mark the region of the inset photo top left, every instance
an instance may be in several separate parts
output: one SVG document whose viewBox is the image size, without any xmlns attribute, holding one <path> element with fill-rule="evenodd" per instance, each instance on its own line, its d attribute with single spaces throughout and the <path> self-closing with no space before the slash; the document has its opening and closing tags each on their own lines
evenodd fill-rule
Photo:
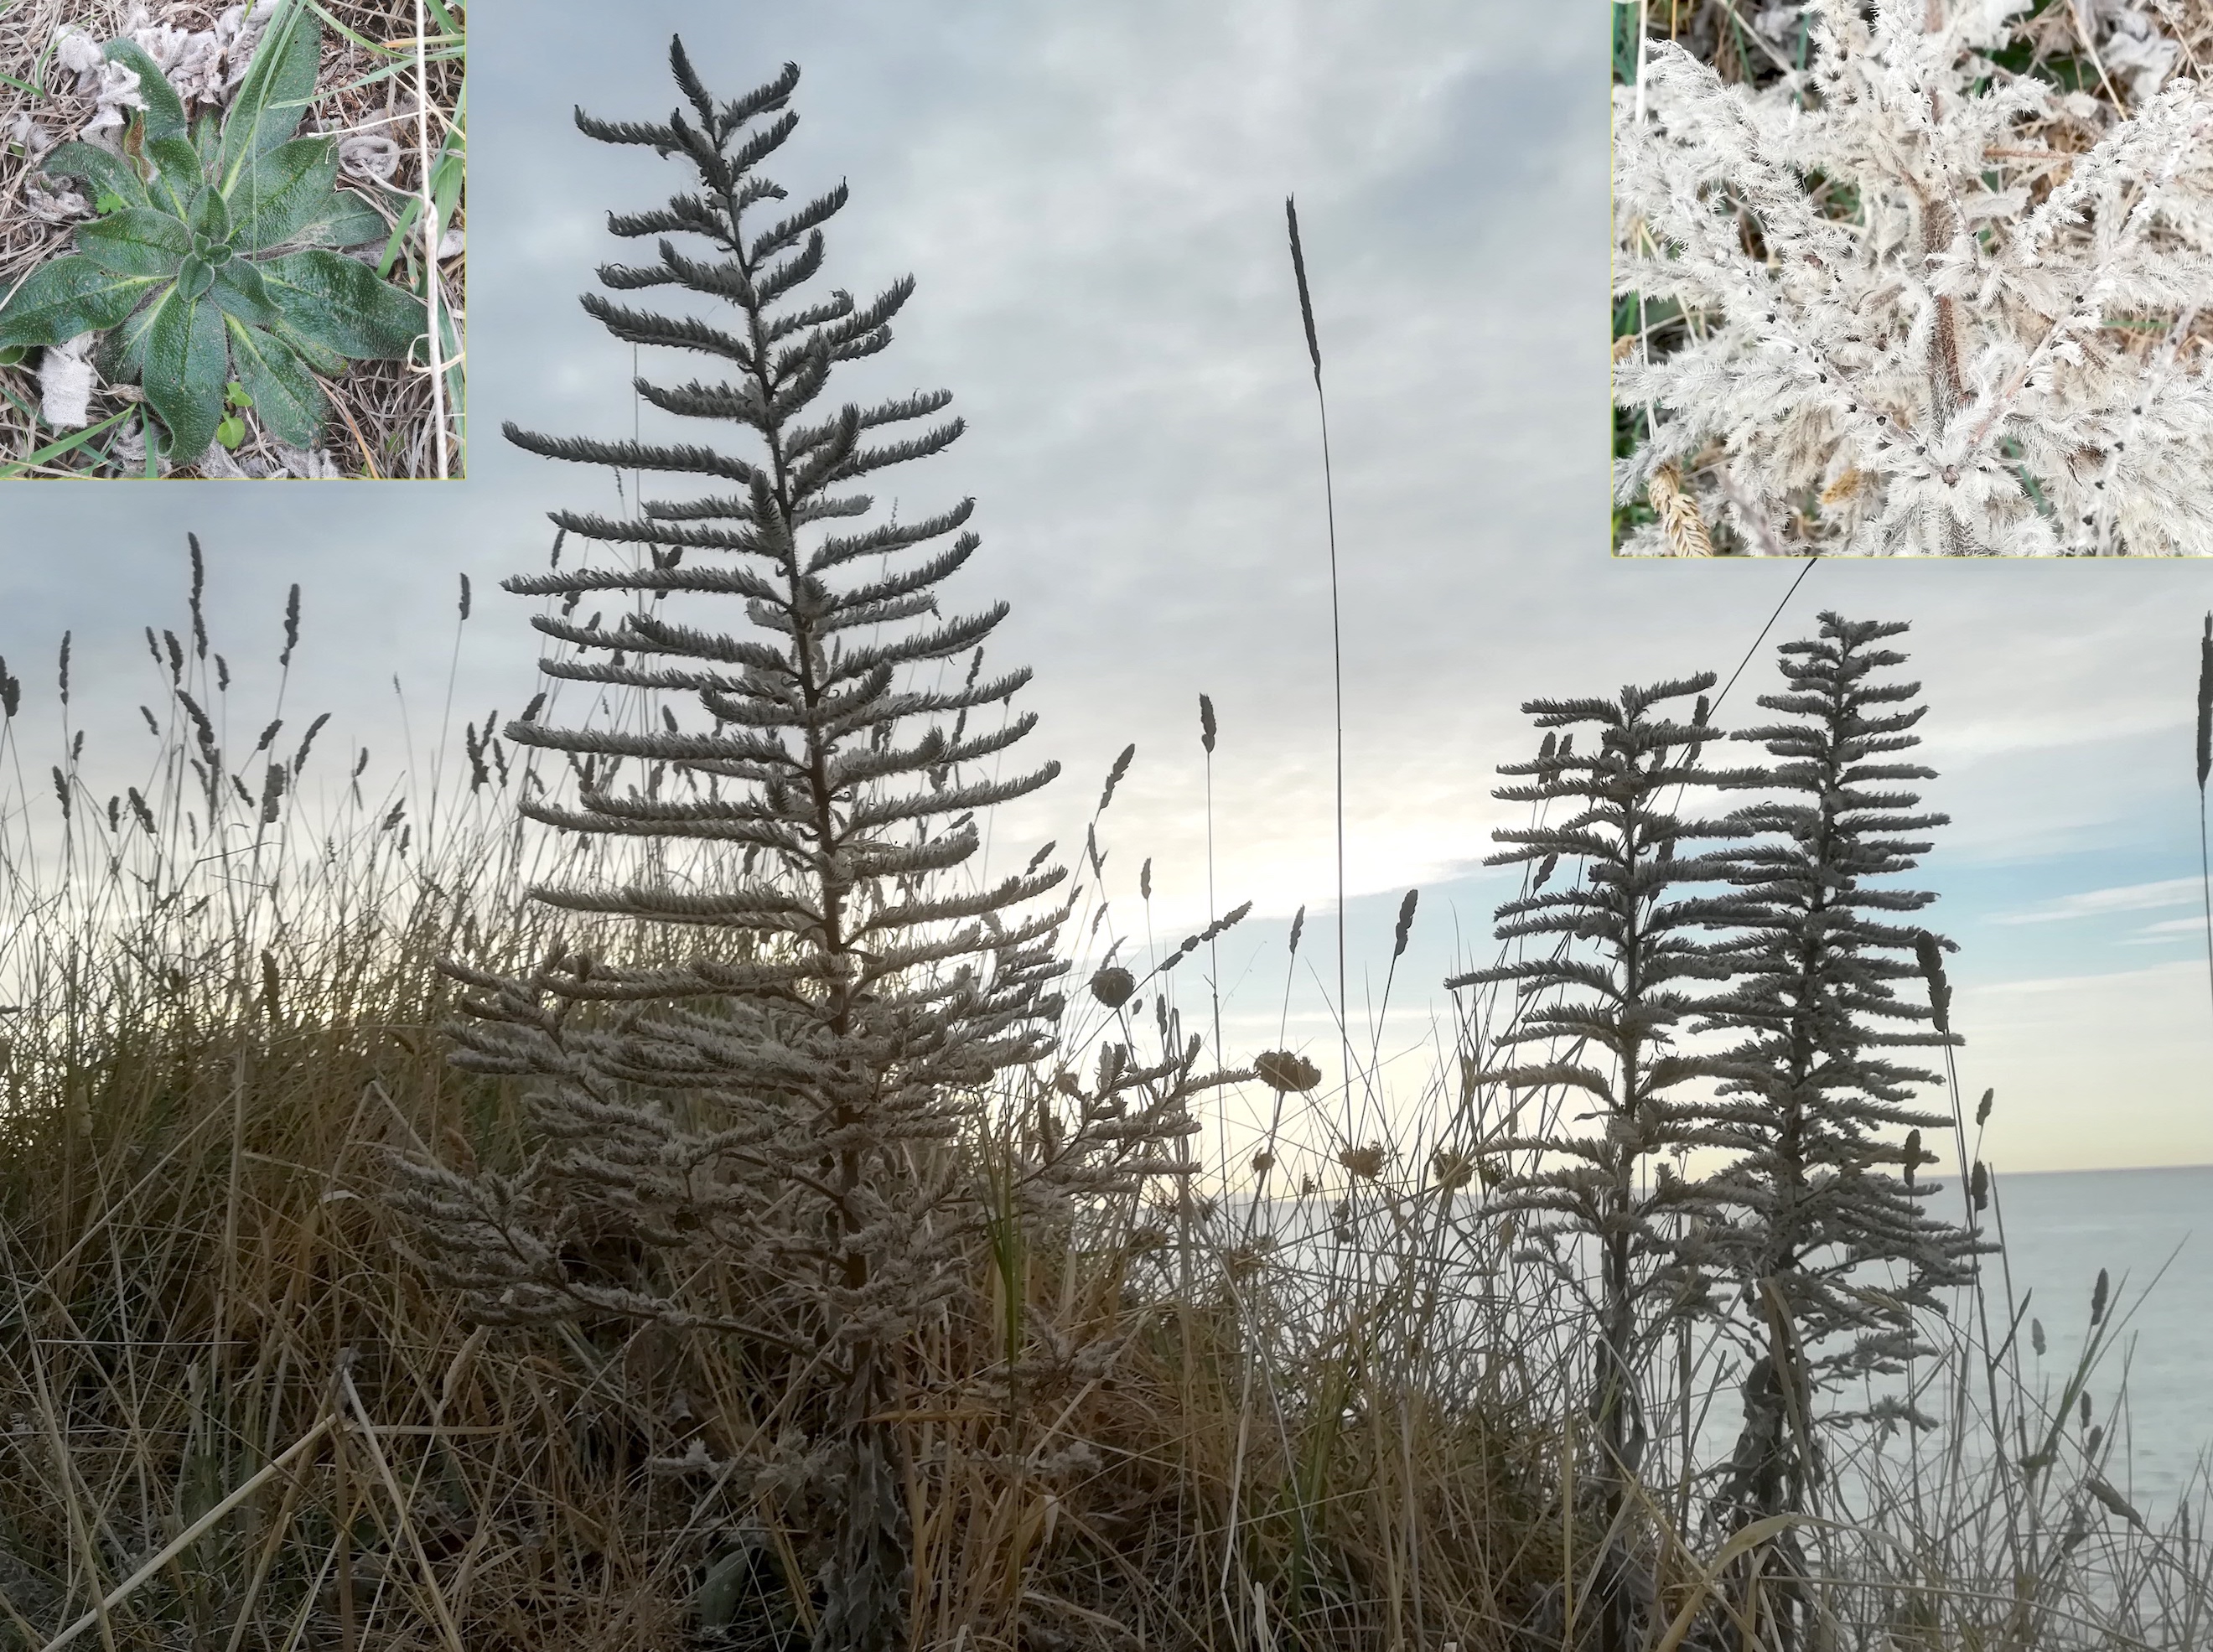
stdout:
<svg viewBox="0 0 2213 1652">
<path fill-rule="evenodd" d="M 456 0 L 258 0 L 222 7 L 198 0 L 21 0 L 0 9 L 0 479 L 442 479 L 466 474 L 466 8 Z"/>
</svg>

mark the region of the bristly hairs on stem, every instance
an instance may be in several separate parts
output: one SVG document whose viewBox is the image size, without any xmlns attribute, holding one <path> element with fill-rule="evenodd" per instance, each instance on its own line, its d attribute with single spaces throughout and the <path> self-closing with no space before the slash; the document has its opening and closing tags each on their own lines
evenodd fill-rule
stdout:
<svg viewBox="0 0 2213 1652">
<path fill-rule="evenodd" d="M 1341 614 L 1333 503 L 1333 479 L 1330 454 L 1320 353 L 1293 198 L 1286 197 L 1286 210 L 1291 259 L 1315 387 L 1321 433 L 1329 551 L 1334 711 L 1334 780 L 1338 1002 L 1347 1140 L 1356 1133 L 1351 1114 L 1351 1069 L 1346 976 L 1344 735 Z"/>
</svg>

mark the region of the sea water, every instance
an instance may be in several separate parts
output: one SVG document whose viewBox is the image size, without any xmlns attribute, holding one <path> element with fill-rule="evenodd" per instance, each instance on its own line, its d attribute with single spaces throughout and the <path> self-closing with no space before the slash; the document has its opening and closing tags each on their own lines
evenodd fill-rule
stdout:
<svg viewBox="0 0 2213 1652">
<path fill-rule="evenodd" d="M 2024 1376 L 2045 1374 L 2056 1399 L 2083 1344 L 2097 1274 L 2105 1268 L 2112 1279 L 2108 1348 L 2088 1382 L 2096 1420 L 2106 1423 L 2112 1398 L 2125 1392 L 2125 1419 L 2108 1460 L 2108 1478 L 2148 1515 L 2171 1509 L 2213 1443 L 2213 1167 L 2012 1174 L 1998 1179 L 1997 1205 L 2006 1239 L 2004 1262 L 2016 1301 L 2027 1296 L 2027 1314 L 2045 1326 L 2048 1352 L 2039 1361 L 2027 1352 L 2028 1325 L 2023 1321 Z"/>
<path fill-rule="evenodd" d="M 2005 1251 L 1984 1259 L 1992 1338 L 2003 1342 L 2008 1292 L 2019 1312 L 2018 1364 L 2025 1386 L 2058 1405 L 2088 1333 L 2093 1293 L 2101 1268 L 2110 1278 L 2102 1350 L 2087 1385 L 2095 1420 L 2114 1436 L 2104 1457 L 2106 1478 L 2155 1525 L 2163 1525 L 2213 1452 L 2213 1165 L 2205 1167 L 2001 1175 L 1995 1205 L 1983 1218 L 1993 1238 L 2002 1217 Z M 1331 1272 L 1325 1201 L 1265 1199 L 1256 1224 L 1288 1240 L 1276 1259 L 1295 1269 Z M 1733 1405 L 1723 1402 L 1707 1413 L 1697 1448 L 1703 1461 L 1725 1457 L 1738 1423 Z M 2043 1325 L 2046 1352 L 2033 1354 L 2031 1320 Z M 1225 1227 L 1241 1228 L 1247 1214 L 1233 1202 Z"/>
</svg>

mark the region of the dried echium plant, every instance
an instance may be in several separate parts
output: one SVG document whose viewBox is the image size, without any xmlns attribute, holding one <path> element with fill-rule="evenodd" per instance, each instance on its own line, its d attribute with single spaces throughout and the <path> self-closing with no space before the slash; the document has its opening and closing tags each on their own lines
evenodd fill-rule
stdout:
<svg viewBox="0 0 2213 1652">
<path fill-rule="evenodd" d="M 1740 825 L 1677 814 L 1686 789 L 1715 787 L 1731 776 L 1699 766 L 1700 748 L 1722 738 L 1709 723 L 1710 673 L 1621 692 L 1617 699 L 1532 700 L 1522 710 L 1549 731 L 1534 761 L 1501 766 L 1501 774 L 1526 779 L 1494 794 L 1565 814 L 1493 834 L 1511 847 L 1487 858 L 1486 864 L 1535 864 L 1528 893 L 1497 909 L 1498 939 L 1536 942 L 1543 951 L 1448 979 L 1448 988 L 1511 982 L 1524 1007 L 1483 1058 L 1472 1082 L 1588 1097 L 1594 1131 L 1556 1120 L 1491 1144 L 1527 1162 L 1494 1185 L 1492 1210 L 1528 1213 L 1524 1230 L 1546 1256 L 1563 1241 L 1588 1240 L 1599 1253 L 1591 1403 L 1600 1457 L 1598 1483 L 1617 1503 L 1637 1467 L 1648 1435 L 1638 1390 L 1655 1329 L 1702 1305 L 1708 1271 L 1701 1239 L 1715 1197 L 1702 1181 L 1680 1174 L 1667 1155 L 1720 1143 L 1702 1104 L 1682 1087 L 1725 1070 L 1710 1057 L 1680 1047 L 1670 1029 L 1707 1008 L 1698 984 L 1727 978 L 1731 967 L 1699 934 L 1710 922 L 1710 901 L 1673 891 L 1713 881 L 1727 866 L 1725 851 L 1678 852 L 1743 835 Z M 1609 1588 L 1617 1641 L 1628 1602 L 1619 1584 Z M 1658 708 L 1698 695 L 1687 722 Z M 1545 889 L 1564 861 L 1570 865 L 1561 888 Z M 1564 1283 L 1581 1290 L 1582 1279 L 1560 1259 Z M 1592 738 L 1585 751 L 1574 749 L 1576 729 Z M 1533 1045 L 1544 1052 L 1533 1061 L 1516 1053 Z"/>
<path fill-rule="evenodd" d="M 1899 996 L 1896 984 L 1923 976 L 1922 953 L 1943 942 L 1900 920 L 1935 901 L 1933 893 L 1893 887 L 1930 846 L 1921 835 L 1945 823 L 1908 784 L 1936 771 L 1900 757 L 1919 743 L 1918 683 L 1884 679 L 1906 655 L 1881 644 L 1908 626 L 1821 614 L 1818 637 L 1780 647 L 1786 690 L 1759 699 L 1778 720 L 1729 735 L 1763 745 L 1772 761 L 1730 781 L 1773 794 L 1731 817 L 1759 837 L 1732 852 L 1722 874 L 1737 892 L 1718 909 L 1736 936 L 1722 954 L 1735 979 L 1705 1006 L 1699 1029 L 1735 1035 L 1714 1120 L 1735 1156 L 1715 1179 L 1734 1212 L 1716 1247 L 1739 1283 L 1757 1350 L 1743 1382 L 1743 1420 L 1718 1501 L 1727 1527 L 1809 1509 L 1826 1478 L 1820 1432 L 1870 1418 L 1923 1421 L 1894 1396 L 1858 1411 L 1835 1405 L 1837 1395 L 1932 1350 L 1916 1331 L 1917 1314 L 1943 1309 L 1939 1294 L 1971 1280 L 1974 1234 L 1923 1208 L 1940 1186 L 1915 1174 L 1938 1155 L 1923 1149 L 1922 1132 L 1943 1131 L 1953 1120 L 1915 1106 L 1916 1087 L 1942 1084 L 1942 1075 L 1900 1063 L 1889 1052 L 1960 1044 L 1938 1009 Z M 1759 1605 L 1771 1617 L 1768 1644 L 1795 1644 L 1806 1600 L 1789 1583 L 1804 1564 L 1788 1531 L 1777 1534 Z"/>
<path fill-rule="evenodd" d="M 2191 336 L 2201 307 L 2213 298 L 2213 98 L 2192 81 L 2174 80 L 2082 153 L 2023 138 L 2024 123 L 2054 113 L 2053 88 L 1990 61 L 2025 0 L 1880 0 L 1870 27 L 1847 0 L 1820 0 L 1809 68 L 1753 94 L 1667 42 L 1652 42 L 1641 88 L 1615 88 L 1616 296 L 1641 302 L 1646 340 L 1616 365 L 1615 402 L 1645 417 L 1644 438 L 1615 471 L 1616 499 L 1627 503 L 1667 466 L 1705 524 L 1724 523 L 1755 554 L 1977 555 L 2213 554 L 2213 358 Z M 1668 539 L 1655 522 L 1630 533 L 1625 554 L 1666 553 Z M 1649 343 L 1661 314 L 1686 332 L 1677 348 L 1655 356 Z"/>
<path fill-rule="evenodd" d="M 1037 1133 L 1036 1152 L 978 1173 L 956 1150 L 994 1090 L 1053 1049 L 1063 905 L 1039 902 L 1064 880 L 1046 847 L 1015 875 L 979 881 L 978 813 L 1045 785 L 1057 764 L 981 779 L 977 767 L 1030 732 L 1033 714 L 973 727 L 971 715 L 1011 699 L 1030 672 L 982 673 L 982 645 L 1008 607 L 947 619 L 936 590 L 978 548 L 968 499 L 937 514 L 859 527 L 873 501 L 849 485 L 889 466 L 939 452 L 962 432 L 957 417 L 890 441 L 875 435 L 942 411 L 948 392 L 820 409 L 832 375 L 884 347 L 913 282 L 901 278 L 872 301 L 795 296 L 822 267 L 823 224 L 845 204 L 843 185 L 764 224 L 759 212 L 786 194 L 757 168 L 792 132 L 797 66 L 733 102 L 712 101 L 677 42 L 670 61 L 686 103 L 659 124 L 576 119 L 589 137 L 680 158 L 698 181 L 660 209 L 610 217 L 614 235 L 657 241 L 658 259 L 598 271 L 615 294 L 664 287 L 727 308 L 728 320 L 650 314 L 594 293 L 582 302 L 618 339 L 704 356 L 729 377 L 636 389 L 659 409 L 749 431 L 753 451 L 539 435 L 507 426 L 509 440 L 546 456 L 696 480 L 695 497 L 642 501 L 628 518 L 556 509 L 559 532 L 631 549 L 629 568 L 560 570 L 508 580 L 509 591 L 562 599 L 533 624 L 572 650 L 542 663 L 550 678 L 633 692 L 661 718 L 639 728 L 509 722 L 510 741 L 567 754 L 578 782 L 574 802 L 532 799 L 524 812 L 560 830 L 636 839 L 641 870 L 623 887 L 537 887 L 534 898 L 596 921 L 687 926 L 704 937 L 685 961 L 647 969 L 566 944 L 520 979 L 448 966 L 472 989 L 455 1059 L 468 1068 L 536 1079 L 530 1107 L 546 1141 L 520 1174 L 464 1176 L 420 1159 L 400 1163 L 396 1203 L 418 1220 L 426 1259 L 482 1321 L 521 1323 L 590 1314 L 738 1338 L 783 1402 L 751 1446 L 739 1430 L 713 1486 L 743 1503 L 772 1486 L 820 1593 L 815 1644 L 840 1652 L 905 1645 L 911 1547 L 902 1397 L 905 1339 L 962 1300 L 966 1236 L 1010 1213 L 1197 1169 L 1168 1149 L 1190 1132 L 1196 1043 L 1148 1063 L 1109 1043 L 1088 1088 L 1064 1071 L 1036 1087 L 1079 1116 Z M 614 619 L 570 618 L 587 594 L 620 604 Z M 672 594 L 702 610 L 698 625 L 661 617 Z M 1027 1374 L 1009 1345 L 1000 1385 Z"/>
</svg>

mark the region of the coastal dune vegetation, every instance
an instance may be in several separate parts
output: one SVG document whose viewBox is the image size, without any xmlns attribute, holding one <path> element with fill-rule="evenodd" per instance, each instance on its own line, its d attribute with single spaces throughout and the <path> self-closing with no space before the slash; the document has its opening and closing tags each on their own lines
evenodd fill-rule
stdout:
<svg viewBox="0 0 2213 1652">
<path fill-rule="evenodd" d="M 274 704 L 238 704 L 198 540 L 183 624 L 145 631 L 155 695 L 133 783 L 71 720 L 70 638 L 54 662 L 58 745 L 28 732 L 45 689 L 0 666 L 0 1647 L 215 1648 L 1433 1649 L 2197 1648 L 2212 1620 L 2201 1478 L 2174 1508 L 2138 1508 L 2115 1461 L 2127 1414 L 2106 1360 L 2131 1306 L 2124 1281 L 2082 1281 L 2081 1355 L 2065 1363 L 2005 1279 L 2003 1187 L 1980 1155 L 2003 1100 L 1961 1090 L 1936 896 L 1911 883 L 1943 823 L 1917 800 L 1919 703 L 1899 625 L 1834 614 L 1718 674 L 1528 705 L 1533 754 L 1501 754 L 1501 796 L 1529 811 L 1495 846 L 1521 882 L 1451 987 L 1452 1025 L 1424 1083 L 1381 1108 L 1375 1025 L 1299 1047 L 1221 1048 L 1215 951 L 1249 906 L 1155 942 L 1142 916 L 1150 873 L 1106 872 L 1125 750 L 1067 840 L 1010 868 L 986 859 L 990 811 L 1058 781 L 1015 706 L 1028 673 L 985 655 L 1004 607 L 941 610 L 936 588 L 977 550 L 967 505 L 870 527 L 858 479 L 955 440 L 942 392 L 866 408 L 822 400 L 840 364 L 883 348 L 912 283 L 803 299 L 843 188 L 795 209 L 759 169 L 790 131 L 796 69 L 721 103 L 677 46 L 668 121 L 579 125 L 692 168 L 699 191 L 612 223 L 659 258 L 600 272 L 608 293 L 681 287 L 721 320 L 585 301 L 616 336 L 706 357 L 732 381 L 637 392 L 749 443 L 744 453 L 509 432 L 546 456 L 704 485 L 617 520 L 560 509 L 547 567 L 508 582 L 540 603 L 545 679 L 395 779 L 284 685 L 314 618 L 300 588 L 260 641 L 280 665 Z M 1299 916 L 1282 967 L 1345 937 Z M 1410 892 L 1392 936 L 1393 980 L 1420 908 Z"/>
</svg>

